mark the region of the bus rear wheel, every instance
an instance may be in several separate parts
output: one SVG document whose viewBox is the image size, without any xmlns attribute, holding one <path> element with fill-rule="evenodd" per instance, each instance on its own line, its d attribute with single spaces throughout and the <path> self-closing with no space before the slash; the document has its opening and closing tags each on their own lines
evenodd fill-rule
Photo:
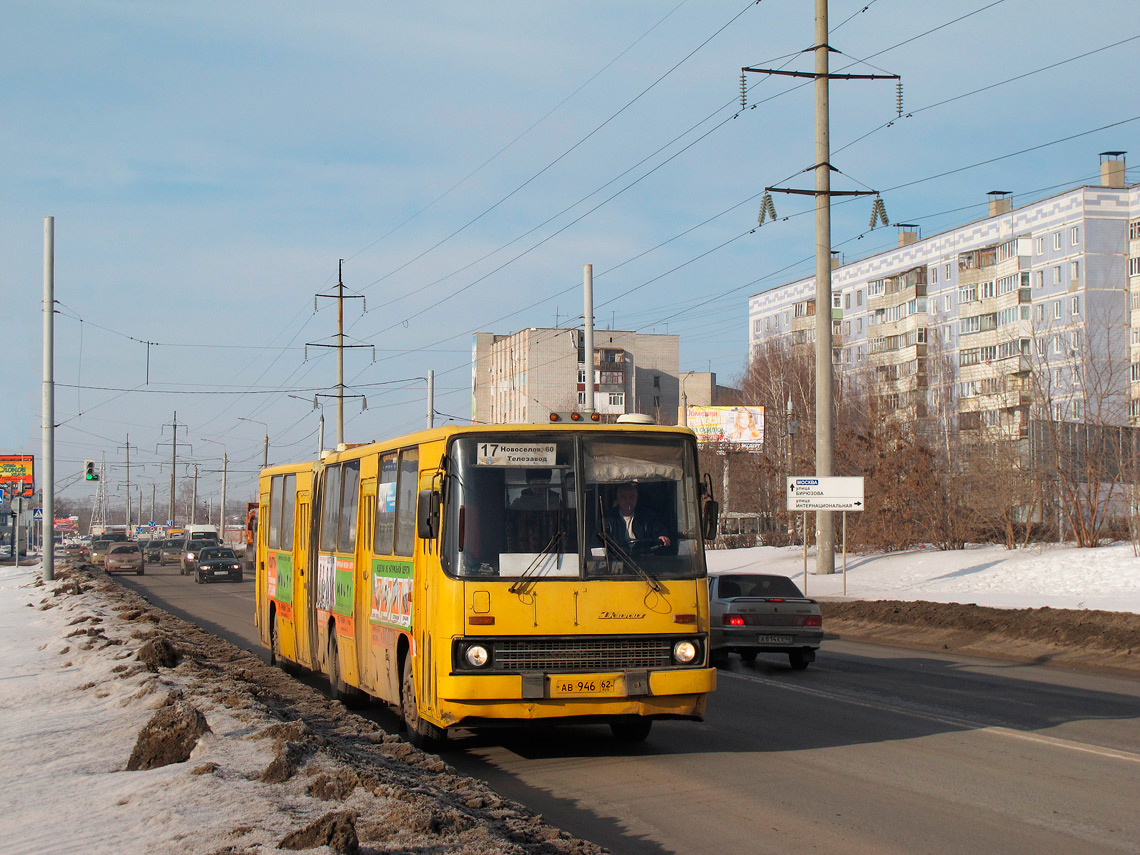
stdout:
<svg viewBox="0 0 1140 855">
<path fill-rule="evenodd" d="M 411 654 L 405 656 L 402 667 L 400 701 L 401 715 L 406 731 L 406 738 L 415 747 L 428 751 L 438 749 L 446 740 L 446 731 L 420 718 L 417 706 Z"/>
</svg>

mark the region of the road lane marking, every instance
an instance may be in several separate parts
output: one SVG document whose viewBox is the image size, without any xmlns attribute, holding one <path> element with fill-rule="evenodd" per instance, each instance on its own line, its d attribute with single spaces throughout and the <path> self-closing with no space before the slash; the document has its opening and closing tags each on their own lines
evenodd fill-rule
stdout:
<svg viewBox="0 0 1140 855">
<path fill-rule="evenodd" d="M 757 675 L 742 674 L 723 670 L 718 672 L 718 677 L 732 677 L 807 695 L 838 701 L 879 711 L 894 713 L 943 724 L 966 730 L 972 730 L 1057 748 L 1080 752 L 1133 763 L 1140 763 L 1140 754 L 1039 734 L 1035 734 L 1010 728 L 928 711 L 857 697 L 847 694 L 790 684 Z"/>
</svg>

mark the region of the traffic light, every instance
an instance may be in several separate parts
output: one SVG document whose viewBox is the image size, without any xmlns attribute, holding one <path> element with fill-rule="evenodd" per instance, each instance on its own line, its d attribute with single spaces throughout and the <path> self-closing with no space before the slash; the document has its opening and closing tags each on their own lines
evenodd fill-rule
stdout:
<svg viewBox="0 0 1140 855">
<path fill-rule="evenodd" d="M 99 481 L 99 476 L 95 470 L 95 462 L 92 460 L 86 460 L 84 464 L 84 470 L 85 480 L 90 481 Z"/>
</svg>

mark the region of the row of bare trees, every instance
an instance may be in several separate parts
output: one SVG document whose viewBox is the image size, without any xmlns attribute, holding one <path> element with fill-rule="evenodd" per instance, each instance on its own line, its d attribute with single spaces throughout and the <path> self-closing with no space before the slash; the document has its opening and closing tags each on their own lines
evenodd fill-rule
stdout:
<svg viewBox="0 0 1140 855">
<path fill-rule="evenodd" d="M 1032 540 L 1070 540 L 1083 547 L 1129 536 L 1140 545 L 1135 498 L 1140 452 L 1136 433 L 1119 411 L 1121 365 L 1091 358 L 1094 347 L 1063 353 L 1068 370 L 1080 372 L 1078 420 L 1073 417 L 1071 383 L 1061 407 L 1056 358 L 1050 366 L 1051 350 L 1032 343 L 1012 384 L 1019 404 L 1006 408 L 999 424 L 965 424 L 951 391 L 960 374 L 953 354 L 941 353 L 936 341 L 931 342 L 924 362 L 925 392 L 920 405 L 903 412 L 872 391 L 870 370 L 836 372 L 834 475 L 862 475 L 865 479 L 866 510 L 847 515 L 847 543 L 852 550 L 901 550 L 921 543 L 956 549 L 972 542 L 1000 542 L 1011 548 Z M 702 448 L 701 470 L 711 474 L 725 513 L 758 515 L 763 543 L 779 545 L 801 541 L 802 527 L 786 510 L 786 476 L 814 474 L 814 375 L 810 351 L 803 348 L 783 349 L 774 341 L 755 354 L 742 381 L 744 401 L 766 405 L 764 450 L 754 453 L 732 446 Z"/>
</svg>

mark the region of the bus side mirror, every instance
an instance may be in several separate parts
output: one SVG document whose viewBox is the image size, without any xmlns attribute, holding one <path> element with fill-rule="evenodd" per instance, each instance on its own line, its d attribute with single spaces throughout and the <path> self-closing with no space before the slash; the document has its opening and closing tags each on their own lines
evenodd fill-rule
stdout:
<svg viewBox="0 0 1140 855">
<path fill-rule="evenodd" d="M 702 531 L 705 541 L 711 541 L 715 539 L 717 531 L 719 516 L 719 506 L 717 502 L 710 498 L 706 498 L 702 504 Z"/>
<path fill-rule="evenodd" d="M 418 492 L 417 511 L 417 536 L 422 539 L 433 540 L 437 538 L 439 533 L 440 511 L 440 492 L 435 490 L 422 490 Z"/>
</svg>

